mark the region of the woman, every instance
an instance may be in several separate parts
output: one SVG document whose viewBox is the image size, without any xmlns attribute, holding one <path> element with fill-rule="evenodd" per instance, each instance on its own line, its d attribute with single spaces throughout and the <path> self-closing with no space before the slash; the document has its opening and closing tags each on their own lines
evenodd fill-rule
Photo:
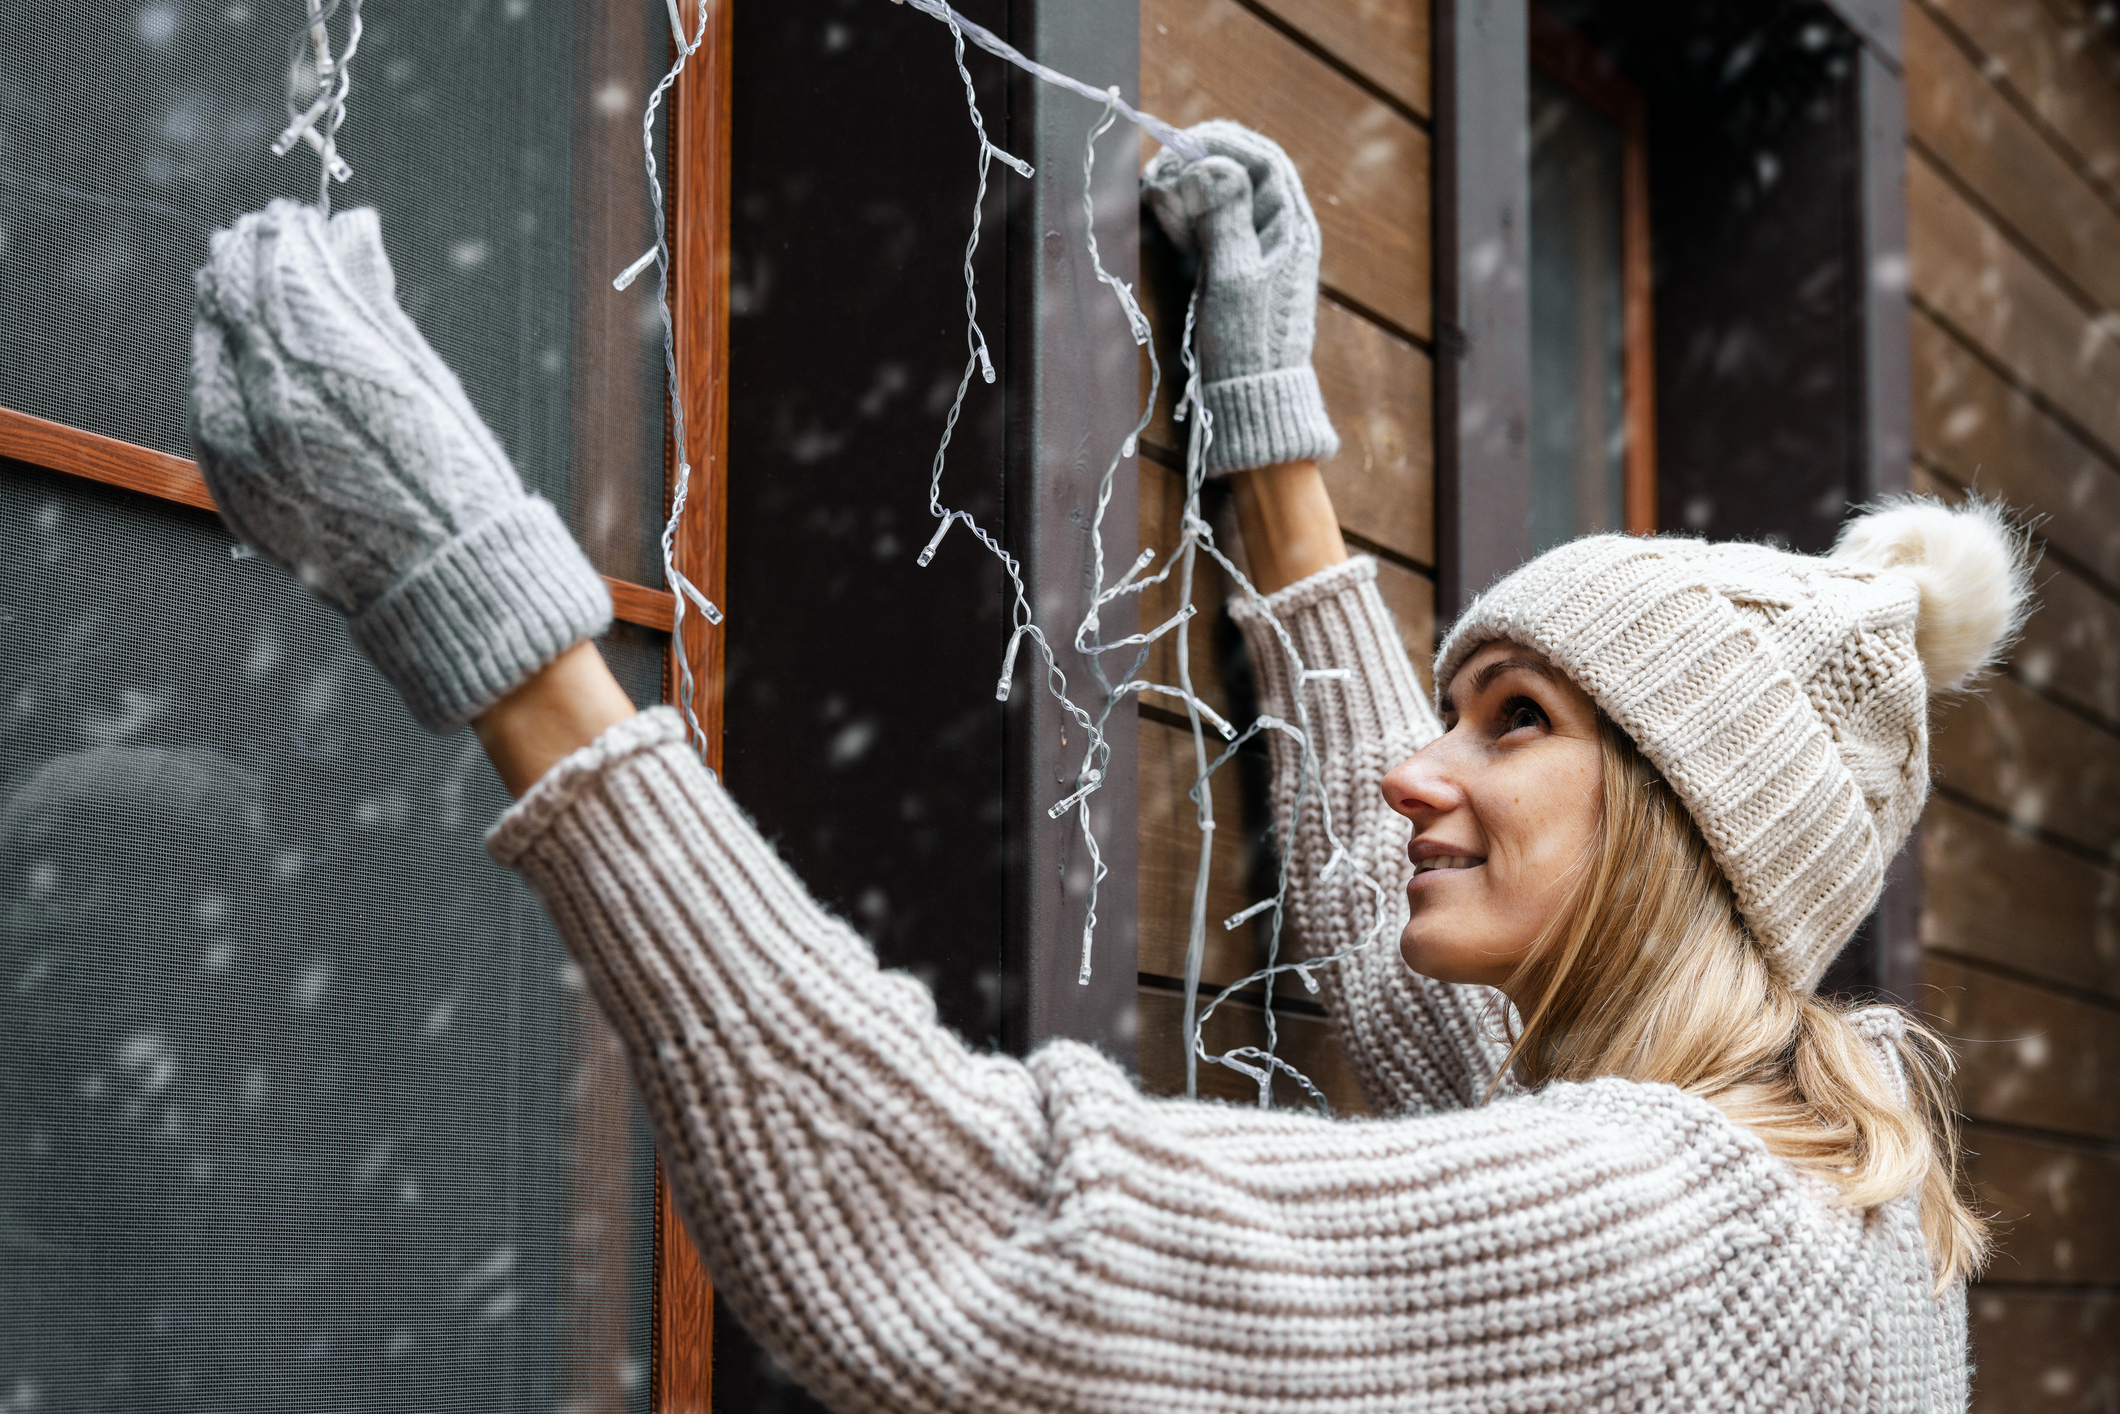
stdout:
<svg viewBox="0 0 2120 1414">
<path fill-rule="evenodd" d="M 1996 649 L 2024 597 L 2017 550 L 1994 516 L 1913 504 L 1856 522 L 1833 560 L 1691 541 L 1597 537 L 1560 548 L 1497 584 L 1457 623 L 1437 660 L 1443 722 L 1429 711 L 1363 560 L 1347 559 L 1313 462 L 1334 444 L 1309 360 L 1318 232 L 1287 158 L 1255 134 L 1206 124 L 1207 160 L 1152 164 L 1148 195 L 1173 237 L 1200 250 L 1204 376 L 1266 606 L 1238 607 L 1269 712 L 1294 709 L 1269 609 L 1311 666 L 1354 669 L 1308 698 L 1331 807 L 1357 864 L 1390 887 L 1402 937 L 1325 971 L 1339 1028 L 1380 1120 L 1357 1122 L 1147 1098 L 1094 1050 L 1056 1042 L 1024 1061 L 973 1053 L 936 1025 L 929 997 L 811 899 L 688 749 L 668 709 L 637 715 L 585 639 L 609 616 L 600 585 L 548 506 L 525 495 L 457 385 L 396 307 L 372 212 L 323 219 L 283 203 L 220 234 L 201 278 L 193 412 L 204 465 L 230 524 L 351 616 L 355 635 L 431 727 L 471 721 L 518 802 L 489 843 L 543 898 L 628 1045 L 680 1208 L 733 1312 L 811 1389 L 840 1409 L 1956 1409 L 1967 1398 L 1963 1280 L 1979 1258 L 1982 1228 L 1955 1193 L 1955 1152 L 1934 1041 L 1887 1008 L 1847 1015 L 1810 992 L 1871 903 L 1927 789 L 1925 703 Z M 1327 883 L 1316 810 L 1293 840 L 1292 930 L 1312 955 L 1339 950 L 1366 931 L 1370 894 Z M 1514 1004 L 1499 1040 L 1494 987 Z"/>
</svg>

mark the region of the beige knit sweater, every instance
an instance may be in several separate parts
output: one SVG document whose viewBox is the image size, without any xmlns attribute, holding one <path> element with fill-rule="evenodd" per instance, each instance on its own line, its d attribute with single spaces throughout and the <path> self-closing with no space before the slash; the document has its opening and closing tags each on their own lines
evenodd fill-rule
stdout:
<svg viewBox="0 0 2120 1414">
<path fill-rule="evenodd" d="M 1344 1411 L 1589 1409 L 1930 1411 L 1963 1408 L 1967 1384 L 1963 1291 L 1936 1300 L 1912 1199 L 1865 1215 L 1837 1208 L 1710 1105 L 1669 1088 L 1607 1079 L 1480 1102 L 1497 1060 L 1481 1026 L 1487 995 L 1418 979 L 1396 960 L 1395 927 L 1331 992 L 1344 1039 L 1382 1119 L 1358 1121 L 1144 1097 L 1117 1067 L 1088 1047 L 1056 1041 L 1024 1061 L 971 1051 L 938 1025 L 924 987 L 879 967 L 864 940 L 814 901 L 685 746 L 676 716 L 657 710 L 620 725 L 557 767 L 496 826 L 490 848 L 539 892 L 629 1046 L 677 1201 L 729 1308 L 812 1390 L 841 1410 Z M 1352 667 L 1352 679 L 1311 688 L 1311 715 L 1339 828 L 1400 909 L 1406 825 L 1380 804 L 1377 779 L 1437 728 L 1373 585 L 1374 565 L 1359 560 L 1284 590 L 1275 604 L 1310 667 Z M 1331 950 L 1360 934 L 1367 894 L 1313 882 L 1324 860 L 1313 829 L 1297 838 L 1291 923 L 1306 950 Z M 1269 711 L 1292 715 L 1276 652 L 1255 616 L 1244 616 Z"/>
</svg>

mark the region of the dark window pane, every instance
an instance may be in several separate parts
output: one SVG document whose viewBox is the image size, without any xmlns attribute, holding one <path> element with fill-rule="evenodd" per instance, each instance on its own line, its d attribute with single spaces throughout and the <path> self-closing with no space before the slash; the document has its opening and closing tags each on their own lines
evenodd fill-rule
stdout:
<svg viewBox="0 0 2120 1414">
<path fill-rule="evenodd" d="M 1536 552 L 1582 534 L 1624 529 L 1624 320 L 1622 246 L 1622 138 L 1616 127 L 1544 75 L 1531 75 L 1531 263 L 1533 539 Z"/>
<path fill-rule="evenodd" d="M 662 500 L 663 418 L 660 335 L 651 277 L 621 296 L 609 281 L 653 240 L 640 142 L 640 107 L 666 61 L 668 27 L 661 4 L 570 0 L 469 0 L 468 4 L 369 5 L 341 147 L 356 176 L 334 192 L 334 207 L 378 206 L 407 310 L 459 375 L 530 483 L 564 509 L 603 572 L 659 584 L 655 543 Z M 182 422 L 194 268 L 204 259 L 207 233 L 278 194 L 314 200 L 318 162 L 305 146 L 282 160 L 267 149 L 284 124 L 289 41 L 302 13 L 298 4 L 89 0 L 81 4 L 11 6 L 0 41 L 0 405 L 188 457 Z"/>
<path fill-rule="evenodd" d="M 48 1410 L 449 1410 L 646 1409 L 651 1273 L 651 1148 L 619 1055 L 550 926 L 519 882 L 486 859 L 480 837 L 506 801 L 469 733 L 438 739 L 419 730 L 334 617 L 261 559 L 232 560 L 230 539 L 211 518 L 0 461 L 0 857 L 0 1407 Z M 637 700 L 659 695 L 657 641 L 623 629 L 605 648 Z"/>
</svg>

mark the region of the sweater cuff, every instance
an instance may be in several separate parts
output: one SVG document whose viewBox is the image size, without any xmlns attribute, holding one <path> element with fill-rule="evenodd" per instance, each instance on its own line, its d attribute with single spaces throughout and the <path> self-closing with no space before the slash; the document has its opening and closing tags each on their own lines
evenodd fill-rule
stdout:
<svg viewBox="0 0 2120 1414">
<path fill-rule="evenodd" d="M 1377 575 L 1377 562 L 1372 556 L 1352 555 L 1347 560 L 1314 573 L 1263 598 L 1263 603 L 1244 597 L 1231 599 L 1228 608 L 1231 616 L 1248 634 L 1256 629 L 1270 633 L 1266 615 L 1286 621 L 1290 616 L 1344 595 L 1359 593 L 1360 586 L 1375 582 Z"/>
<path fill-rule="evenodd" d="M 1340 442 L 1329 418 L 1314 368 L 1306 362 L 1302 366 L 1211 382 L 1204 391 L 1204 402 L 1212 417 L 1213 440 L 1208 450 L 1207 471 L 1212 476 L 1305 459 L 1325 460 L 1338 453 Z"/>
<path fill-rule="evenodd" d="M 635 757 L 685 740 L 685 725 L 676 709 L 659 705 L 609 727 L 591 743 L 575 751 L 548 770 L 493 826 L 485 838 L 487 852 L 503 867 L 520 871 L 524 857 L 584 793 L 595 790 L 607 773 Z"/>
<path fill-rule="evenodd" d="M 532 495 L 453 539 L 414 568 L 351 624 L 356 642 L 400 692 L 421 724 L 434 732 L 449 732 L 473 719 L 575 643 L 605 631 L 614 613 L 609 593 L 550 503 Z"/>
</svg>

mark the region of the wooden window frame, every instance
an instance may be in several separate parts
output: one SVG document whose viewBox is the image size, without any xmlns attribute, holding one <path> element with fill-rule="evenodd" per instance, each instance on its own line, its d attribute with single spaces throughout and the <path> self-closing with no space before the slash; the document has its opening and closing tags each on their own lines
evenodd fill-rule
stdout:
<svg viewBox="0 0 2120 1414">
<path fill-rule="evenodd" d="M 687 512 L 672 547 L 676 567 L 718 603 L 725 592 L 729 202 L 730 188 L 731 0 L 714 0 L 707 37 L 689 62 L 671 98 L 669 203 L 678 379 L 688 413 L 685 455 L 693 470 Z M 652 1407 L 659 1414 L 706 1414 L 711 1409 L 712 1289 L 701 1258 L 681 1222 L 658 1160 L 654 1181 Z M 218 510 L 195 461 L 0 406 L 0 458 L 207 512 Z M 682 641 L 670 643 L 664 697 L 676 700 L 678 652 L 688 659 L 696 682 L 693 706 L 704 731 L 708 765 L 721 767 L 724 640 L 722 629 L 688 613 Z M 673 634 L 675 602 L 671 592 L 605 575 L 617 621 L 662 634 Z M 674 488 L 676 448 L 666 447 L 665 499 Z"/>
<path fill-rule="evenodd" d="M 1646 103 L 1640 91 L 1597 50 L 1550 10 L 1533 0 L 1528 7 L 1530 66 L 1566 89 L 1616 128 L 1621 137 L 1623 410 L 1625 441 L 1623 521 L 1628 534 L 1651 534 L 1657 529 L 1654 315 Z"/>
</svg>

